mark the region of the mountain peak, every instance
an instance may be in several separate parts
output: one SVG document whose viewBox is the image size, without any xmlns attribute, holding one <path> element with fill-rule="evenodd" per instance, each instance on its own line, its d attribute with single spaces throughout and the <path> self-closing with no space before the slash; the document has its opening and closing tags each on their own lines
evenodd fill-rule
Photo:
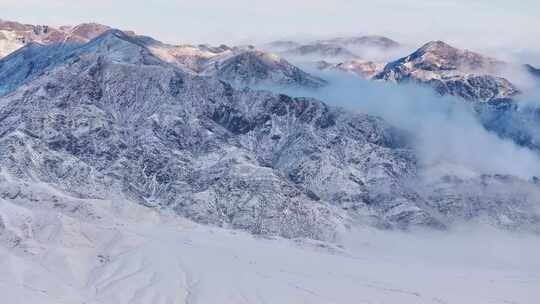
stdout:
<svg viewBox="0 0 540 304">
<path fill-rule="evenodd" d="M 91 48 L 92 49 L 99 45 L 106 44 L 109 48 L 113 45 L 115 45 L 119 43 L 130 42 L 130 37 L 121 31 L 116 29 L 109 29 L 91 40 L 87 44 L 82 47 L 82 49 L 87 49 Z"/>
<path fill-rule="evenodd" d="M 266 52 L 250 48 L 236 50 L 234 54 L 227 56 L 223 59 L 219 59 L 208 65 L 210 67 L 204 72 L 212 74 L 215 73 L 218 77 L 231 83 L 241 85 L 250 84 L 254 85 L 263 84 L 271 84 L 316 87 L 320 87 L 326 84 L 324 80 L 309 74 L 303 71 L 275 54 Z"/>
<path fill-rule="evenodd" d="M 416 68 L 432 71 L 458 71 L 466 73 L 482 71 L 484 72 L 491 71 L 495 71 L 505 64 L 504 62 L 467 50 L 458 49 L 442 41 L 438 40 L 429 42 L 410 55 L 397 61 L 399 63 L 404 63 L 408 62 Z"/>
<path fill-rule="evenodd" d="M 471 51 L 458 49 L 440 40 L 428 42 L 408 56 L 387 64 L 382 72 L 376 75 L 375 79 L 384 79 L 398 82 L 412 80 L 421 83 L 436 83 L 437 91 L 443 95 L 448 94 L 463 97 L 470 100 L 478 100 L 489 101 L 495 99 L 503 100 L 509 98 L 518 92 L 517 88 L 505 79 L 497 76 L 500 70 L 506 63 Z"/>
<path fill-rule="evenodd" d="M 71 37 L 75 37 L 77 39 L 83 38 L 83 40 L 90 40 L 112 28 L 108 26 L 92 22 L 90 23 L 83 23 L 78 25 L 74 27 L 69 30 Z"/>
<path fill-rule="evenodd" d="M 425 52 L 435 52 L 445 50 L 450 50 L 455 51 L 459 50 L 455 48 L 443 41 L 439 40 L 434 40 L 436 41 L 431 41 L 423 45 L 419 50 L 421 50 Z"/>
</svg>

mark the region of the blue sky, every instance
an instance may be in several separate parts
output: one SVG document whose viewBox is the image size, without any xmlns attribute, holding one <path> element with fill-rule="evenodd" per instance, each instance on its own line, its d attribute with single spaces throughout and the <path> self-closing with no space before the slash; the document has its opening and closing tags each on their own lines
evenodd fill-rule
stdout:
<svg viewBox="0 0 540 304">
<path fill-rule="evenodd" d="M 460 46 L 467 46 L 474 49 L 506 46 L 521 49 L 540 50 L 540 0 L 384 0 L 370 1 L 336 0 L 331 1 L 313 0 L 275 0 L 271 1 L 243 0 L 218 1 L 214 0 L 70 0 L 0 0 L 0 18 L 31 23 L 43 23 L 57 25 L 94 21 L 125 29 L 132 29 L 142 34 L 152 35 L 164 41 L 178 43 L 182 42 L 239 43 L 292 36 L 299 37 L 362 33 L 384 34 L 401 41 L 419 43 L 435 39 L 446 40 Z"/>
</svg>

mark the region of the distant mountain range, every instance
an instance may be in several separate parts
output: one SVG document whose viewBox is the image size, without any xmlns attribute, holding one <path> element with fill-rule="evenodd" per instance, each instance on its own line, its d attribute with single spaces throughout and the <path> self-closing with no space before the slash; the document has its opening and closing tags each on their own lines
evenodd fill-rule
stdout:
<svg viewBox="0 0 540 304">
<path fill-rule="evenodd" d="M 325 85 L 325 80 L 312 76 L 275 55 L 258 50 L 251 47 L 230 47 L 223 45 L 219 47 L 182 45 L 176 46 L 163 43 L 149 37 L 137 36 L 130 31 L 123 32 L 141 44 L 162 60 L 179 65 L 183 68 L 192 72 L 210 76 L 217 76 L 238 86 L 253 85 L 269 85 L 319 87 Z M 5 76 L 10 78 L 10 83 L 16 83 L 23 73 L 23 79 L 40 70 L 38 67 L 43 66 L 63 56 L 66 50 L 86 42 L 98 36 L 111 28 L 107 26 L 94 23 L 87 23 L 72 27 L 64 26 L 57 29 L 47 26 L 35 26 L 6 21 L 0 21 L 0 58 L 19 50 L 12 55 L 10 59 L 3 63 Z M 15 64 L 22 58 L 26 58 L 42 52 L 35 49 L 42 49 L 49 54 L 38 60 L 21 62 L 22 66 Z M 4 88 L 0 87 L 0 94 L 9 89 L 4 82 Z"/>
<path fill-rule="evenodd" d="M 324 60 L 316 62 L 316 67 L 320 70 L 324 70 L 339 71 L 351 73 L 365 79 L 371 79 L 375 76 L 379 74 L 384 68 L 385 64 L 381 63 L 377 63 L 370 61 L 359 59 L 355 59 L 339 63 L 330 63 Z"/>
<path fill-rule="evenodd" d="M 341 37 L 322 40 L 318 41 L 321 43 L 324 43 L 341 45 L 345 47 L 362 48 L 364 47 L 369 48 L 375 48 L 383 50 L 401 47 L 399 43 L 387 37 L 374 35 L 364 35 L 366 36 L 346 37 Z"/>
<path fill-rule="evenodd" d="M 400 47 L 399 43 L 386 37 L 371 35 L 363 36 L 341 37 L 313 41 L 308 43 L 301 43 L 288 40 L 279 40 L 263 45 L 263 48 L 280 53 L 285 56 L 294 56 L 327 59 L 332 59 L 348 60 L 361 58 L 365 52 L 382 52 L 394 50 Z"/>
</svg>

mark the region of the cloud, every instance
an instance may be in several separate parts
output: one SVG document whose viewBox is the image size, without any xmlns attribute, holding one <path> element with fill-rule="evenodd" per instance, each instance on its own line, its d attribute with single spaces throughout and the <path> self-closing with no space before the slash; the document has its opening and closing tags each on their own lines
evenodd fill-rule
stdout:
<svg viewBox="0 0 540 304">
<path fill-rule="evenodd" d="M 318 76 L 328 79 L 332 85 L 317 91 L 309 91 L 285 89 L 280 91 L 297 96 L 309 96 L 317 98 L 335 106 L 339 106 L 351 110 L 381 117 L 391 124 L 414 135 L 414 146 L 424 173 L 441 175 L 450 174 L 467 177 L 482 174 L 509 174 L 528 179 L 534 176 L 540 176 L 540 156 L 529 149 L 518 146 L 509 140 L 503 139 L 485 129 L 468 103 L 455 97 L 439 97 L 431 89 L 412 85 L 398 85 L 364 80 L 345 74 L 325 73 Z"/>
</svg>

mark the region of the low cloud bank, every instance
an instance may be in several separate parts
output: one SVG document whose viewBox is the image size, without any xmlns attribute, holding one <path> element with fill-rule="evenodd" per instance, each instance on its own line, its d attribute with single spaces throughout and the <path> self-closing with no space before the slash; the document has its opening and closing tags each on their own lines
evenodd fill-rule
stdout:
<svg viewBox="0 0 540 304">
<path fill-rule="evenodd" d="M 331 105 L 381 117 L 389 123 L 414 135 L 414 145 L 421 165 L 428 173 L 451 174 L 467 177 L 482 174 L 510 174 L 526 179 L 540 175 L 540 156 L 534 151 L 517 145 L 509 139 L 503 139 L 485 129 L 470 104 L 458 98 L 449 96 L 439 97 L 432 89 L 413 85 L 401 85 L 363 80 L 344 73 L 310 71 L 330 81 L 330 86 L 317 90 L 310 90 L 283 88 L 265 88 L 295 96 L 305 96 L 317 98 Z M 533 101 L 539 95 L 523 95 L 520 102 L 524 104 L 536 105 Z"/>
</svg>

